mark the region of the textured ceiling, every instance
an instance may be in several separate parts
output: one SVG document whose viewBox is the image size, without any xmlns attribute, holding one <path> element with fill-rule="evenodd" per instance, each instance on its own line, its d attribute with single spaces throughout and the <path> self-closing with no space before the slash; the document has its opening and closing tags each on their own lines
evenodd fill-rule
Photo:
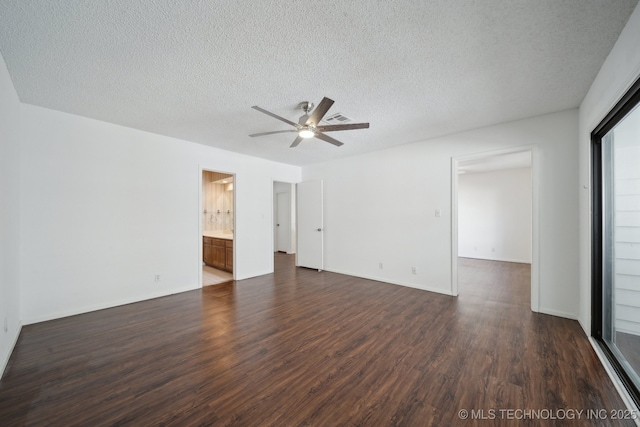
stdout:
<svg viewBox="0 0 640 427">
<path fill-rule="evenodd" d="M 0 48 L 22 102 L 28 103 L 291 164 L 306 165 L 493 124 L 578 107 L 638 0 L 517 0 L 307 1 L 65 0 L 1 0 L 0 5 Z M 324 95 L 337 101 L 329 113 L 340 112 L 356 121 L 370 121 L 371 129 L 332 133 L 346 144 L 340 148 L 315 139 L 304 141 L 297 149 L 288 148 L 294 137 L 286 133 L 250 139 L 247 134 L 288 128 L 286 124 L 251 109 L 254 104 L 296 121 L 301 114 L 295 106 L 306 99 L 317 104 Z"/>
</svg>

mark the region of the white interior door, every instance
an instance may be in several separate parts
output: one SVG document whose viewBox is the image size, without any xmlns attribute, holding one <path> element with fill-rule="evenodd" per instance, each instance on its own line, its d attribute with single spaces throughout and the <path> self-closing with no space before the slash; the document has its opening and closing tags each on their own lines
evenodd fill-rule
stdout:
<svg viewBox="0 0 640 427">
<path fill-rule="evenodd" d="M 276 250 L 283 252 L 290 252 L 290 240 L 289 236 L 290 226 L 290 208 L 289 193 L 277 193 L 276 198 Z"/>
<path fill-rule="evenodd" d="M 323 270 L 323 183 L 321 180 L 304 182 L 297 184 L 297 235 L 298 241 L 296 255 L 296 266 L 305 267 Z"/>
</svg>

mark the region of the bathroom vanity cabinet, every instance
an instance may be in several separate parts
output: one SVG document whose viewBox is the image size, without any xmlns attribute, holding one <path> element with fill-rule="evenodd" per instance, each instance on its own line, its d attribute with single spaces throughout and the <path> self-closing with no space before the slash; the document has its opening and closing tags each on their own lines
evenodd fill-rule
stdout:
<svg viewBox="0 0 640 427">
<path fill-rule="evenodd" d="M 233 272 L 233 240 L 213 237 L 203 236 L 203 259 L 204 263 L 212 267 L 229 272 Z"/>
</svg>

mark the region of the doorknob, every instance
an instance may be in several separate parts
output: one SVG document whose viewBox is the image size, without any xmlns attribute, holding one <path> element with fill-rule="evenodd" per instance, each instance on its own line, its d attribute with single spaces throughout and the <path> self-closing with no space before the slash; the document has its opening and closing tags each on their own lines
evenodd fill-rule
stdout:
<svg viewBox="0 0 640 427">
<path fill-rule="evenodd" d="M 322 228 L 318 228 L 317 231 L 320 232 L 322 231 Z"/>
<path fill-rule="evenodd" d="M 280 224 L 277 224 L 277 226 L 280 226 Z"/>
</svg>

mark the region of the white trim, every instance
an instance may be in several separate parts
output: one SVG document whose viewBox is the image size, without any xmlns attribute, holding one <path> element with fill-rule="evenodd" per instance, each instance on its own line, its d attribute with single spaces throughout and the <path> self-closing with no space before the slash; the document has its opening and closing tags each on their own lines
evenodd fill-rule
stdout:
<svg viewBox="0 0 640 427">
<path fill-rule="evenodd" d="M 21 332 L 22 326 L 22 322 L 20 321 L 15 331 L 16 331 L 12 340 L 12 344 L 8 347 L 7 352 L 5 357 L 2 361 L 0 365 L 0 379 L 2 378 L 11 356 L 14 350 Z"/>
<path fill-rule="evenodd" d="M 608 375 L 626 407 L 630 411 L 638 415 L 638 417 L 634 420 L 637 426 L 640 426 L 640 409 L 634 404 L 633 400 L 620 380 L 615 373 L 613 368 L 608 359 L 604 354 L 602 350 L 593 337 L 587 337 L 590 343 L 605 370 Z"/>
<path fill-rule="evenodd" d="M 540 288 L 539 284 L 540 270 L 539 243 L 540 235 L 539 226 L 540 222 L 539 199 L 539 192 L 541 176 L 540 172 L 541 168 L 540 161 L 540 155 L 538 146 L 532 146 L 531 148 L 532 200 L 532 249 L 531 272 L 531 310 L 537 313 L 540 309 Z"/>
<path fill-rule="evenodd" d="M 578 316 L 577 313 L 573 313 L 565 312 L 553 309 L 543 307 L 539 307 L 539 313 L 544 314 L 565 318 L 573 320 L 578 320 Z"/>
<path fill-rule="evenodd" d="M 233 280 L 236 281 L 240 281 L 253 278 L 258 277 L 265 275 L 271 274 L 275 273 L 273 268 L 270 270 L 265 270 L 258 272 L 251 273 L 251 275 L 243 276 L 238 276 Z M 271 258 L 273 259 L 273 255 Z"/>
<path fill-rule="evenodd" d="M 176 294 L 189 291 L 200 289 L 202 286 L 197 284 L 193 286 L 178 288 L 162 292 L 151 293 L 144 296 L 133 297 L 105 303 L 92 304 L 84 307 L 75 309 L 62 311 L 50 314 L 23 319 L 21 324 L 26 325 L 67 317 L 120 306 L 144 301 Z"/>
<path fill-rule="evenodd" d="M 199 171 L 198 178 L 198 224 L 198 229 L 199 237 L 197 241 L 198 245 L 197 253 L 199 254 L 198 259 L 198 268 L 197 272 L 198 276 L 198 283 L 201 288 L 203 287 L 203 266 L 204 262 L 203 257 L 203 231 L 202 227 L 203 219 L 203 173 L 204 169 L 198 164 Z M 234 251 L 235 249 L 235 243 L 234 245 Z"/>
<path fill-rule="evenodd" d="M 451 159 L 451 281 L 452 279 L 450 293 L 454 296 L 458 296 L 458 244 L 458 176 L 459 162 L 454 156 Z"/>
<path fill-rule="evenodd" d="M 458 168 L 460 162 L 507 154 L 525 152 L 531 152 L 532 204 L 532 249 L 531 272 L 531 311 L 540 312 L 539 303 L 540 299 L 539 294 L 540 290 L 539 283 L 539 204 L 540 158 L 537 145 L 529 145 L 458 156 L 451 158 L 451 275 L 450 294 L 458 296 L 458 222 Z M 560 317 L 567 317 L 565 313 Z"/>
<path fill-rule="evenodd" d="M 493 258 L 478 256 L 459 256 L 459 258 L 475 259 L 492 261 L 503 262 L 515 263 L 524 264 L 530 264 L 532 263 L 528 260 L 519 260 L 515 259 L 501 258 L 493 257 Z"/>
<path fill-rule="evenodd" d="M 360 278 L 384 283 L 401 286 L 408 287 L 425 291 L 437 293 L 446 295 L 453 296 L 446 288 L 436 288 L 428 287 L 410 283 L 397 281 L 379 277 L 364 275 L 363 274 L 333 269 L 326 269 L 325 267 L 324 271 Z"/>
</svg>

